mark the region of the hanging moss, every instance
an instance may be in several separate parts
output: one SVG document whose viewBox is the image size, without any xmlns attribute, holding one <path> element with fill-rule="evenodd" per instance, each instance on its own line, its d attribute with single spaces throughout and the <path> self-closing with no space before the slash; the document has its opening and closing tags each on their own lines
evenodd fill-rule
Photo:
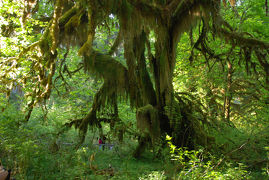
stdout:
<svg viewBox="0 0 269 180">
<path fill-rule="evenodd" d="M 81 56 L 90 56 L 92 48 L 92 44 L 94 39 L 95 30 L 96 26 L 94 15 L 95 12 L 93 10 L 89 9 L 88 10 L 88 28 L 87 26 L 88 31 L 88 35 L 87 40 L 82 46 L 79 50 L 78 53 Z"/>
<path fill-rule="evenodd" d="M 79 9 L 77 6 L 75 6 L 73 7 L 62 15 L 63 16 L 59 17 L 59 26 L 61 27 L 65 25 L 70 19 L 72 17 L 76 14 L 77 14 L 77 13 Z"/>
<path fill-rule="evenodd" d="M 155 109 L 152 105 L 148 104 L 147 106 L 141 107 L 137 109 L 137 128 L 141 130 L 144 133 L 149 134 L 152 140 L 153 144 L 156 142 L 157 142 L 160 137 L 160 127 L 158 113 L 157 109 Z"/>
<path fill-rule="evenodd" d="M 133 9 L 133 7 L 131 5 L 128 1 L 129 0 L 122 0 L 122 4 L 121 9 L 123 15 L 124 13 L 125 17 L 126 18 L 128 19 L 126 20 L 130 20 Z"/>
<path fill-rule="evenodd" d="M 83 57 L 85 70 L 98 78 L 102 78 L 104 83 L 95 96 L 92 108 L 86 117 L 74 123 L 80 130 L 81 141 L 85 138 L 88 127 L 100 123 L 99 113 L 103 108 L 114 107 L 119 97 L 130 98 L 131 106 L 137 109 L 137 125 L 141 131 L 150 135 L 152 141 L 157 141 L 161 133 L 171 133 L 180 144 L 186 146 L 193 146 L 195 142 L 205 145 L 210 141 L 201 125 L 204 120 L 202 110 L 197 107 L 201 106 L 192 104 L 196 102 L 182 95 L 176 102 L 172 81 L 173 73 L 175 64 L 177 44 L 182 33 L 195 26 L 197 22 L 203 18 L 205 28 L 194 47 L 201 50 L 205 56 L 215 57 L 206 44 L 207 31 L 214 31 L 219 36 L 236 46 L 240 46 L 245 58 L 245 63 L 253 66 L 251 59 L 252 49 L 255 49 L 255 54 L 264 70 L 269 75 L 268 64 L 260 51 L 268 53 L 269 44 L 249 37 L 244 34 L 235 32 L 219 15 L 220 1 L 211 0 L 165 1 L 147 1 L 115 0 L 105 1 L 93 0 L 89 1 L 83 0 L 67 2 L 74 6 L 62 14 L 62 8 L 66 8 L 63 1 L 57 0 L 55 6 L 54 17 L 46 29 L 40 40 L 34 47 L 39 46 L 43 56 L 38 58 L 33 57 L 37 62 L 34 66 L 37 76 L 36 80 L 38 84 L 35 89 L 34 101 L 31 106 L 40 101 L 49 97 L 52 86 L 52 81 L 55 70 L 57 54 L 56 49 L 60 47 L 78 46 L 80 48 L 78 54 Z M 111 55 L 122 41 L 127 68 L 109 55 L 103 54 L 93 49 L 92 45 L 95 35 L 96 28 L 107 22 L 110 14 L 119 19 L 120 29 L 119 35 L 111 49 Z M 153 51 L 146 36 L 150 32 L 154 32 L 156 39 Z M 152 71 L 148 71 L 145 47 L 146 42 Z M 23 57 L 26 52 L 34 48 L 27 48 L 19 57 Z M 201 114 L 200 118 L 195 117 L 192 111 Z M 235 5 L 235 0 L 229 0 L 231 5 Z M 153 73 L 152 78 L 149 73 Z"/>
<path fill-rule="evenodd" d="M 81 14 L 79 13 L 75 14 L 77 15 L 72 16 L 64 26 L 65 32 L 67 34 L 72 34 L 75 30 L 77 26 L 78 28 L 78 26 L 80 23 L 80 18 Z"/>
</svg>

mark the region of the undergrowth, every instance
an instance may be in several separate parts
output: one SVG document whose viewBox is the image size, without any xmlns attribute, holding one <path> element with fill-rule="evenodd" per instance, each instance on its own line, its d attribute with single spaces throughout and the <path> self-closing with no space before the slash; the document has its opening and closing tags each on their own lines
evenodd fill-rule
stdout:
<svg viewBox="0 0 269 180">
<path fill-rule="evenodd" d="M 72 129 L 61 135 L 56 134 L 58 131 L 67 120 L 65 119 L 70 115 L 66 112 L 50 111 L 45 122 L 41 111 L 37 110 L 33 112 L 33 116 L 28 123 L 22 123 L 24 116 L 15 107 L 11 106 L 0 114 L 0 160 L 5 167 L 12 169 L 13 177 L 24 180 L 48 179 L 90 179 L 127 179 L 133 180 L 158 179 L 162 180 L 167 179 L 177 180 L 192 179 L 234 179 L 238 180 L 243 179 L 264 179 L 268 178 L 268 161 L 269 151 L 266 142 L 266 131 L 262 131 L 254 133 L 247 133 L 242 129 L 236 129 L 233 127 L 222 127 L 222 134 L 214 134 L 218 151 L 214 150 L 209 150 L 202 148 L 198 150 L 189 150 L 185 148 L 179 148 L 172 144 L 171 137 L 167 136 L 167 146 L 162 152 L 162 156 L 156 156 L 155 151 L 151 150 L 145 152 L 139 160 L 132 157 L 132 153 L 137 145 L 137 141 L 127 136 L 123 143 L 117 143 L 112 150 L 101 150 L 96 146 L 91 144 L 95 139 L 96 134 L 92 132 L 87 136 L 86 143 L 79 148 L 75 150 L 75 143 L 78 138 L 76 130 Z M 104 173 L 109 170 L 111 173 Z"/>
</svg>

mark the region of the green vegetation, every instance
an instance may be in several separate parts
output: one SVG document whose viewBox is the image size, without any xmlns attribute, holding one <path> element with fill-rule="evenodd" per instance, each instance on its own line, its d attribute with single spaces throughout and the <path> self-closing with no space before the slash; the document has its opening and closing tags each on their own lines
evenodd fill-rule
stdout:
<svg viewBox="0 0 269 180">
<path fill-rule="evenodd" d="M 208 179 L 269 179 L 269 51 L 268 5 L 267 0 L 231 0 L 227 1 L 205 0 L 139 0 L 24 0 L 2 0 L 0 5 L 0 162 L 8 169 L 12 169 L 12 178 L 29 180 L 44 179 Z M 99 147 L 98 137 L 105 141 L 105 146 Z"/>
</svg>

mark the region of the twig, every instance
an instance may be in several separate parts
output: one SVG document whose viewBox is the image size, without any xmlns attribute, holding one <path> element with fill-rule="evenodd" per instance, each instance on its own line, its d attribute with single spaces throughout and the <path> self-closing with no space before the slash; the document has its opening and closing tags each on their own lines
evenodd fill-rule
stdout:
<svg viewBox="0 0 269 180">
<path fill-rule="evenodd" d="M 226 156 L 232 154 L 232 153 L 237 151 L 241 149 L 248 143 L 249 143 L 250 139 L 249 137 L 248 140 L 241 145 L 240 147 L 236 148 L 229 152 L 224 154 L 224 158 L 221 159 L 218 164 L 213 167 L 213 169 L 215 169 L 222 163 Z"/>
</svg>

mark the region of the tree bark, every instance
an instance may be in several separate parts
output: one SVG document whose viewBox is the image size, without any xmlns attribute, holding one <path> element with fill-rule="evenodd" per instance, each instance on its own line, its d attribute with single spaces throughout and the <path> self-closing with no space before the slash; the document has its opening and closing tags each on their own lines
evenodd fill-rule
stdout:
<svg viewBox="0 0 269 180">
<path fill-rule="evenodd" d="M 227 66 L 228 72 L 227 70 L 227 75 L 226 80 L 227 78 L 226 86 L 227 84 L 224 96 L 224 116 L 225 120 L 229 125 L 230 123 L 230 116 L 231 108 L 232 92 L 232 88 L 231 90 L 232 84 L 232 79 L 233 69 L 232 64 L 229 59 L 227 62 Z"/>
</svg>

